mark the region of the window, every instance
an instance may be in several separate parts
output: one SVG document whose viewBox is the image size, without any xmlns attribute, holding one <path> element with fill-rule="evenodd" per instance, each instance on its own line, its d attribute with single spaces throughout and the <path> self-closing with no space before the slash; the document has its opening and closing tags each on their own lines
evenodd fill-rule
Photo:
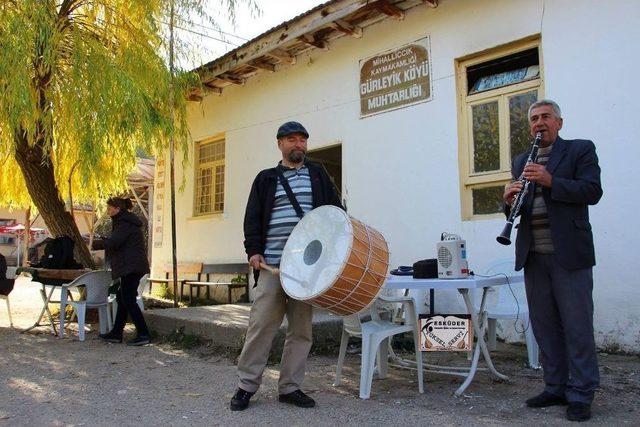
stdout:
<svg viewBox="0 0 640 427">
<path fill-rule="evenodd" d="M 225 166 L 225 139 L 220 137 L 196 143 L 195 148 L 195 193 L 194 216 L 204 215 L 223 212 L 224 208 L 224 188 Z"/>
<path fill-rule="evenodd" d="M 0 235 L 0 245 L 15 245 L 15 238 L 7 235 Z M 0 219 L 0 226 L 8 226 L 13 225 L 17 222 L 16 221 L 15 219 Z"/>
<path fill-rule="evenodd" d="M 457 72 L 459 139 L 459 156 L 462 210 L 463 219 L 482 219 L 502 213 L 502 197 L 504 186 L 511 178 L 511 160 L 516 155 L 529 150 L 532 139 L 529 132 L 527 112 L 530 105 L 542 97 L 543 85 L 539 46 L 539 38 L 522 41 L 458 60 L 456 64 Z"/>
</svg>

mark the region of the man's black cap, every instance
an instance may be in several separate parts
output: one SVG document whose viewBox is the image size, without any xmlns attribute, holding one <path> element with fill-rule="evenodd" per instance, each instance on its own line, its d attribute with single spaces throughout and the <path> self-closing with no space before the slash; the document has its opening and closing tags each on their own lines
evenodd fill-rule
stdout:
<svg viewBox="0 0 640 427">
<path fill-rule="evenodd" d="M 307 131 L 302 124 L 294 121 L 290 121 L 285 123 L 280 126 L 277 132 L 277 137 L 278 139 L 294 133 L 299 133 L 303 135 L 308 139 L 309 135 Z"/>
</svg>

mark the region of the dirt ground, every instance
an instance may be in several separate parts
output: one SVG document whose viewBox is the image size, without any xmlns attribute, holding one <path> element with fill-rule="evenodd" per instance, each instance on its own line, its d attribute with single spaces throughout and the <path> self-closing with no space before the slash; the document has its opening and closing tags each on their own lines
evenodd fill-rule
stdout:
<svg viewBox="0 0 640 427">
<path fill-rule="evenodd" d="M 300 425 L 309 426 L 340 425 L 473 425 L 502 426 L 525 425 L 567 425 L 562 407 L 535 410 L 526 408 L 524 400 L 542 389 L 541 372 L 525 367 L 525 347 L 501 344 L 495 354 L 494 360 L 498 370 L 510 376 L 510 382 L 493 382 L 486 372 L 480 372 L 463 397 L 457 399 L 451 395 L 462 381 L 456 377 L 425 373 L 425 394 L 418 394 L 416 372 L 391 368 L 388 379 L 374 381 L 370 400 L 358 399 L 359 355 L 351 354 L 346 359 L 342 387 L 331 386 L 335 375 L 335 355 L 314 355 L 309 358 L 308 374 L 303 387 L 318 403 L 315 409 L 301 409 L 277 402 L 277 365 L 267 367 L 262 387 L 246 412 L 231 412 L 227 406 L 236 386 L 234 359 L 205 344 L 186 349 L 158 340 L 150 346 L 133 348 L 118 344 L 107 344 L 98 339 L 95 324 L 84 342 L 79 342 L 73 327 L 65 339 L 55 338 L 47 327 L 40 327 L 23 334 L 9 327 L 4 302 L 0 300 L 0 426 L 145 425 L 207 426 L 214 425 Z M 640 360 L 638 356 L 600 354 L 601 387 L 597 392 L 592 419 L 587 425 L 640 425 Z M 15 328 L 23 328 L 32 324 L 38 313 L 39 297 L 35 285 L 19 284 L 11 297 Z M 451 356 L 429 354 L 429 363 L 450 362 Z M 464 363 L 465 359 L 457 354 L 452 362 Z"/>
</svg>

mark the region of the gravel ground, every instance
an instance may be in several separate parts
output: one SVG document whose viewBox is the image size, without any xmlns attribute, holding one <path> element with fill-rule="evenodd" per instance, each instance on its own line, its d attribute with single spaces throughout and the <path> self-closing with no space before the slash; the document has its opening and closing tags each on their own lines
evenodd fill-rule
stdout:
<svg viewBox="0 0 640 427">
<path fill-rule="evenodd" d="M 479 373 L 464 397 L 456 398 L 451 395 L 460 382 L 459 378 L 427 373 L 425 377 L 425 394 L 418 394 L 415 372 L 391 368 L 388 379 L 374 382 L 371 400 L 358 400 L 358 354 L 348 355 L 343 373 L 343 386 L 332 387 L 336 356 L 312 356 L 309 361 L 307 377 L 303 389 L 318 401 L 315 409 L 301 409 L 277 402 L 277 366 L 269 366 L 265 372 L 263 388 L 253 398 L 250 408 L 243 412 L 231 412 L 227 406 L 236 386 L 234 359 L 204 344 L 187 350 L 163 342 L 137 348 L 105 343 L 97 338 L 94 324 L 85 342 L 79 342 L 74 330 L 64 339 L 53 337 L 45 326 L 24 334 L 8 327 L 4 302 L 0 302 L 0 426 L 133 425 L 174 425 L 178 426 L 211 425 L 403 425 L 478 425 L 501 426 L 526 425 L 567 425 L 562 407 L 533 410 L 525 407 L 524 400 L 542 389 L 541 372 L 525 368 L 525 347 L 502 344 L 495 354 L 494 360 L 499 370 L 512 378 L 508 383 L 493 382 L 484 371 Z M 593 409 L 593 419 L 586 425 L 639 425 L 640 387 L 640 360 L 638 356 L 600 354 L 602 381 Z M 16 328 L 28 327 L 37 317 L 37 287 L 21 282 L 11 295 L 12 311 Z M 463 356 L 430 355 L 430 362 L 465 362 Z"/>
</svg>

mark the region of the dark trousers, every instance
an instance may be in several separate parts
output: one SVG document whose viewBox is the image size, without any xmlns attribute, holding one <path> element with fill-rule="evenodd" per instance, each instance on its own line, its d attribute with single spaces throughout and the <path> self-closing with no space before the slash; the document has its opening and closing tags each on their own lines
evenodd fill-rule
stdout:
<svg viewBox="0 0 640 427">
<path fill-rule="evenodd" d="M 142 312 L 136 302 L 139 283 L 143 274 L 134 273 L 120 277 L 121 283 L 116 298 L 118 306 L 113 328 L 111 333 L 122 335 L 127 319 L 127 315 L 130 315 L 137 331 L 138 336 L 142 335 L 146 336 L 150 335 L 145 321 Z"/>
<path fill-rule="evenodd" d="M 599 375 L 593 330 L 592 269 L 565 270 L 557 261 L 554 255 L 530 253 L 525 264 L 525 283 L 532 327 L 541 351 L 545 385 L 545 391 L 560 396 L 565 396 L 568 401 L 575 402 L 592 403 L 595 389 L 599 386 Z"/>
</svg>

